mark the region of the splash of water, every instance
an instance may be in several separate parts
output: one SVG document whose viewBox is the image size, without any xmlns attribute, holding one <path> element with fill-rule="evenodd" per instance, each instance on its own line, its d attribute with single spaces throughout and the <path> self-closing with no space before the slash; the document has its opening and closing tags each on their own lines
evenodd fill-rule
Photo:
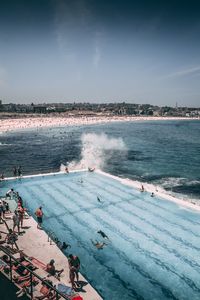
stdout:
<svg viewBox="0 0 200 300">
<path fill-rule="evenodd" d="M 113 155 L 113 151 L 123 151 L 123 152 L 127 151 L 126 145 L 125 144 L 121 138 L 111 138 L 105 134 L 103 133 L 101 134 L 90 133 L 86 134 L 83 134 L 81 138 L 82 146 L 81 154 L 81 158 L 80 162 L 74 161 L 68 164 L 69 169 L 81 169 L 90 167 L 91 168 L 95 168 L 102 169 L 108 159 Z M 63 170 L 63 165 L 62 168 Z"/>
</svg>

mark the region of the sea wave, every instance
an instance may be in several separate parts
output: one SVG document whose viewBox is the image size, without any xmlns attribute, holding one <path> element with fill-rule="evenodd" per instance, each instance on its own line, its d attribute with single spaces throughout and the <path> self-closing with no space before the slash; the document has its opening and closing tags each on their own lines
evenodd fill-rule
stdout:
<svg viewBox="0 0 200 300">
<path fill-rule="evenodd" d="M 200 180 L 191 180 L 187 178 L 173 177 L 166 177 L 158 180 L 156 180 L 153 182 L 152 183 L 157 185 L 159 186 L 166 191 L 174 196 L 174 195 L 179 198 L 187 199 L 189 198 L 194 199 L 199 198 L 200 194 Z"/>
<path fill-rule="evenodd" d="M 0 141 L 0 146 L 9 146 L 13 144 L 1 143 Z"/>
</svg>

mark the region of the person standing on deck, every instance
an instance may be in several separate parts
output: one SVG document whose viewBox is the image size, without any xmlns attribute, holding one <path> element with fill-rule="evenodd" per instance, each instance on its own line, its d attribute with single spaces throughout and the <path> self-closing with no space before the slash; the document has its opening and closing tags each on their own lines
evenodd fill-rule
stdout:
<svg viewBox="0 0 200 300">
<path fill-rule="evenodd" d="M 25 210 L 22 206 L 18 206 L 18 212 L 19 220 L 21 228 L 23 228 L 23 222 Z"/>
<path fill-rule="evenodd" d="M 20 221 L 19 216 L 17 211 L 15 210 L 13 217 L 13 233 L 15 229 L 16 226 L 18 230 L 18 234 L 20 234 Z"/>
<path fill-rule="evenodd" d="M 4 201 L 2 202 L 3 212 L 3 217 L 5 220 L 6 216 L 5 217 L 6 210 L 6 202 Z"/>
<path fill-rule="evenodd" d="M 16 177 L 17 177 L 17 170 L 16 166 L 14 166 L 13 171 L 13 176 Z"/>
<path fill-rule="evenodd" d="M 3 221 L 3 204 L 1 199 L 0 202 L 0 225 Z"/>
<path fill-rule="evenodd" d="M 140 191 L 143 192 L 145 191 L 143 184 L 142 183 Z"/>
<path fill-rule="evenodd" d="M 35 214 L 37 218 L 38 225 L 37 226 L 38 230 L 39 229 L 43 228 L 41 227 L 43 219 L 43 213 L 41 205 L 35 212 Z"/>
<path fill-rule="evenodd" d="M 78 275 L 80 268 L 80 261 L 78 257 L 79 256 L 75 256 L 71 254 L 70 254 L 68 258 L 68 260 L 70 272 L 69 276 L 70 278 L 73 277 L 71 273 L 75 273 L 77 281 L 77 285 L 78 287 L 79 273 Z"/>
<path fill-rule="evenodd" d="M 18 176 L 19 177 L 23 176 L 22 175 L 22 169 L 20 165 L 17 170 Z"/>
<path fill-rule="evenodd" d="M 23 206 L 23 201 L 21 197 L 19 195 L 18 198 L 18 206 L 24 207 Z"/>
</svg>

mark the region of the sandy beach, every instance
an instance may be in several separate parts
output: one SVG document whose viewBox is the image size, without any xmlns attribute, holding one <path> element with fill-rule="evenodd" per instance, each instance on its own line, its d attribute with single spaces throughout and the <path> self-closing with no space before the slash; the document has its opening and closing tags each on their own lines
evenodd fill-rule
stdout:
<svg viewBox="0 0 200 300">
<path fill-rule="evenodd" d="M 120 116 L 81 116 L 73 117 L 75 116 L 61 117 L 54 116 L 48 117 L 43 116 L 39 117 L 33 117 L 29 117 L 0 119 L 0 133 L 7 132 L 35 128 L 37 129 L 45 127 L 73 126 L 83 125 L 87 125 L 103 123 L 119 122 L 142 121 L 151 121 L 172 120 L 200 120 L 200 119 L 194 118 L 172 117 L 150 117 Z"/>
</svg>

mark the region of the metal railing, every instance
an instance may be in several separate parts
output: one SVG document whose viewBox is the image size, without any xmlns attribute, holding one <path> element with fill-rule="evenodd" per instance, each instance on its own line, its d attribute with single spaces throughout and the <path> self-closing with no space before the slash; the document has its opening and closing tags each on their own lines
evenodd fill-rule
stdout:
<svg viewBox="0 0 200 300">
<path fill-rule="evenodd" d="M 60 240 L 58 238 L 54 231 L 50 230 L 45 230 L 46 233 L 48 237 L 48 241 L 50 244 L 51 245 L 57 245 L 59 249 L 62 245 L 62 244 Z M 69 245 L 68 245 L 68 246 L 72 247 Z"/>
<path fill-rule="evenodd" d="M 12 273 L 13 262 L 15 262 L 19 265 L 26 269 L 29 272 L 30 276 L 30 293 L 29 293 L 26 295 L 32 299 L 33 299 L 34 294 L 33 290 L 34 284 L 33 277 L 35 277 L 45 285 L 48 286 L 50 292 L 51 291 L 53 290 L 55 293 L 56 300 L 60 299 L 60 297 L 61 297 L 67 300 L 71 300 L 73 296 L 72 297 L 70 296 L 65 295 L 60 292 L 46 280 L 42 278 L 26 266 L 25 266 L 21 263 L 16 258 L 0 245 L 0 250 L 4 253 L 9 257 L 9 263 L 8 265 L 9 267 L 10 281 L 13 282 L 13 271 Z"/>
<path fill-rule="evenodd" d="M 50 244 L 51 246 L 53 241 L 55 244 L 58 244 L 59 241 L 55 233 L 51 230 L 47 231 L 44 232 L 46 232 L 48 237 L 48 241 Z"/>
</svg>

